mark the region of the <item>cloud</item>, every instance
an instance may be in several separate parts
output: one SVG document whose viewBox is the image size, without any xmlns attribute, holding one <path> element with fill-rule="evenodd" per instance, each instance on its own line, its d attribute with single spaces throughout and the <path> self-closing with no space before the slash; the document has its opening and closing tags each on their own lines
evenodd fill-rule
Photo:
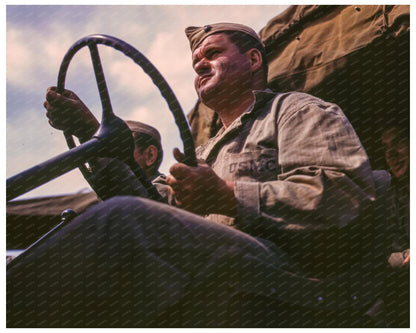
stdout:
<svg viewBox="0 0 416 333">
<path fill-rule="evenodd" d="M 29 46 L 27 44 L 21 43 L 22 35 L 25 34 L 21 31 L 12 28 L 8 30 L 7 35 L 6 62 L 7 60 L 7 78 L 9 83 L 20 82 L 22 74 L 26 72 L 31 68 L 31 64 L 30 59 L 31 59 Z"/>
<path fill-rule="evenodd" d="M 154 63 L 169 84 L 176 95 L 185 112 L 188 112 L 190 108 L 195 102 L 197 97 L 193 85 L 193 81 L 195 74 L 191 66 L 191 55 L 187 40 L 184 38 L 179 39 L 175 33 L 169 33 L 163 32 L 158 35 L 151 47 L 149 51 L 149 57 Z"/>
<path fill-rule="evenodd" d="M 35 61 L 32 47 L 26 43 L 21 43 L 25 35 L 25 31 L 9 28 L 7 34 L 6 61 L 7 65 L 7 69 L 6 73 L 7 77 L 7 84 L 19 86 L 26 81 L 21 79 L 26 76 L 30 77 L 34 75 Z"/>
<path fill-rule="evenodd" d="M 21 118 L 16 122 L 8 122 L 7 127 L 7 176 L 11 176 L 57 155 L 67 150 L 67 147 L 62 133 L 50 127 L 47 122 L 43 111 L 39 112 L 34 109 L 26 111 L 26 116 Z"/>
<path fill-rule="evenodd" d="M 190 106 L 194 104 L 196 97 L 193 86 L 193 81 L 194 73 L 191 66 L 189 49 L 185 37 L 180 44 L 176 40 L 177 35 L 173 32 L 155 32 L 155 38 L 151 41 L 149 50 L 145 53 L 139 50 L 138 51 L 151 62 L 165 79 L 176 95 L 180 103 L 186 105 L 186 110 L 189 110 Z M 132 100 L 155 98 L 159 98 L 160 94 L 150 77 L 144 72 L 140 66 L 127 57 L 107 47 L 102 47 L 100 51 L 105 69 L 107 70 L 106 75 L 107 80 L 112 92 L 121 93 L 125 95 L 129 95 Z"/>
<path fill-rule="evenodd" d="M 90 191 L 91 189 L 88 183 L 83 177 L 81 173 L 77 168 L 71 171 L 36 188 L 31 191 L 24 194 L 15 199 L 20 199 L 38 197 L 63 194 L 74 193 L 84 191 Z"/>
<path fill-rule="evenodd" d="M 106 62 L 108 65 L 108 82 L 118 91 L 122 90 L 125 94 L 129 94 L 132 96 L 148 96 L 153 90 L 154 85 L 149 77 L 142 71 L 141 67 L 125 56 L 114 54 L 115 50 L 107 48 L 103 53 L 103 58 L 106 57 Z M 113 53 L 110 56 L 109 52 Z"/>
</svg>

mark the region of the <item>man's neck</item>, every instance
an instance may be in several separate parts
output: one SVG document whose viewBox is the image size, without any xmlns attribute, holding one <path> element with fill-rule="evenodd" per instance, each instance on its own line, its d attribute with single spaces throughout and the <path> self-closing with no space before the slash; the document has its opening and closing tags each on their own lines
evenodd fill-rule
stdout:
<svg viewBox="0 0 416 333">
<path fill-rule="evenodd" d="M 219 116 L 225 128 L 229 127 L 233 121 L 242 115 L 250 106 L 254 101 L 254 94 L 250 93 L 245 96 L 238 101 L 238 103 L 227 103 L 221 104 L 219 103 L 211 107 Z"/>
</svg>

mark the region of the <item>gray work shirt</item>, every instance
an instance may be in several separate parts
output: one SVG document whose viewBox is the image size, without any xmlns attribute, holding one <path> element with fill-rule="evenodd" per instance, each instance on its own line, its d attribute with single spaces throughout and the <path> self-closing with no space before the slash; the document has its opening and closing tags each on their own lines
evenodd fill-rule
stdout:
<svg viewBox="0 0 416 333">
<path fill-rule="evenodd" d="M 352 249 L 322 250 L 322 243 L 329 239 L 333 242 L 343 241 L 342 235 L 355 235 L 354 239 L 360 239 L 359 230 L 350 227 L 367 222 L 359 220 L 360 215 L 365 214 L 375 199 L 374 183 L 368 157 L 352 126 L 338 106 L 304 93 L 293 92 L 277 94 L 267 90 L 255 92 L 255 103 L 227 128 L 222 128 L 217 135 L 196 150 L 197 158 L 205 160 L 222 179 L 235 182 L 235 193 L 239 206 L 237 218 L 214 214 L 207 216 L 210 220 L 232 226 L 256 236 L 271 240 L 302 261 L 322 257 L 328 260 L 330 251 L 335 256 Z"/>
</svg>

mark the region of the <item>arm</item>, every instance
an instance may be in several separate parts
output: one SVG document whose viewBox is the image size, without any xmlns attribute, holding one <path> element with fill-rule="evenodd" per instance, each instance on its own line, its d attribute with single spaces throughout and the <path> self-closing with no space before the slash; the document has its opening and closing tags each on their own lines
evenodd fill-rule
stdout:
<svg viewBox="0 0 416 333">
<path fill-rule="evenodd" d="M 205 214 L 213 213 L 236 217 L 240 228 L 257 227 L 259 217 L 267 217 L 268 223 L 272 220 L 277 228 L 307 228 L 313 219 L 315 228 L 337 228 L 347 224 L 354 219 L 374 201 L 374 186 L 368 158 L 356 134 L 340 109 L 332 104 L 319 105 L 314 98 L 313 102 L 296 109 L 291 108 L 292 100 L 284 102 L 275 125 L 278 133 L 276 140 L 278 155 L 279 172 L 276 176 L 276 180 L 264 181 L 242 181 L 237 178 L 235 182 L 222 180 L 206 165 L 201 164 L 196 168 L 187 168 L 183 165 L 174 165 L 167 183 L 172 187 L 172 193 L 180 197 L 179 206 L 192 210 L 195 204 L 205 203 L 204 209 L 198 209 Z M 264 126 L 273 126 L 269 120 Z M 190 193 L 184 201 L 183 195 Z M 230 203 L 226 207 L 222 202 Z M 190 184 L 186 185 L 185 178 Z"/>
<path fill-rule="evenodd" d="M 371 247 L 371 239 L 373 218 L 371 210 L 375 199 L 375 192 L 372 171 L 366 154 L 354 130 L 339 108 L 331 104 L 308 103 L 297 109 L 286 113 L 284 101 L 276 123 L 277 129 L 277 153 L 278 173 L 275 180 L 263 182 L 242 182 L 237 180 L 235 184 L 235 194 L 239 203 L 236 227 L 255 236 L 271 239 L 310 269 L 320 272 L 342 269 L 349 263 L 357 261 L 363 253 L 365 247 Z"/>
<path fill-rule="evenodd" d="M 80 142 L 88 141 L 98 129 L 100 125 L 96 118 L 75 93 L 69 90 L 65 90 L 62 94 L 56 93 L 56 87 L 49 87 L 46 93 L 46 100 L 43 105 L 47 111 L 46 115 L 51 126 L 55 128 L 66 132 L 79 138 Z M 110 197 L 118 195 L 129 195 L 146 196 L 146 191 L 128 166 L 121 162 L 115 159 L 105 158 L 91 158 L 88 162 L 92 173 L 84 175 L 91 186 L 101 199 L 105 200 Z"/>
<path fill-rule="evenodd" d="M 65 90 L 62 94 L 56 92 L 56 87 L 48 87 L 46 94 L 46 99 L 44 103 L 44 106 L 47 111 L 46 114 L 50 125 L 55 128 L 69 133 L 79 138 L 82 143 L 90 139 L 98 129 L 100 125 L 96 118 L 75 93 L 69 90 Z"/>
<path fill-rule="evenodd" d="M 240 204 L 239 223 L 250 224 L 253 217 L 261 215 L 273 220 L 283 228 L 308 228 L 313 218 L 313 228 L 336 228 L 344 226 L 361 214 L 374 200 L 374 185 L 370 165 L 366 154 L 356 134 L 351 125 L 338 107 L 332 104 L 325 103 L 319 104 L 316 100 L 308 101 L 296 109 L 290 108 L 291 100 L 284 101 L 277 120 L 277 160 L 279 173 L 276 180 L 263 182 L 235 182 L 235 192 Z"/>
<path fill-rule="evenodd" d="M 267 143 L 268 147 L 277 146 L 277 166 L 275 176 L 265 181 L 246 177 L 242 180 L 237 176 L 232 185 L 224 180 L 220 183 L 210 170 L 206 177 L 206 184 L 198 186 L 194 184 L 194 196 L 189 195 L 189 204 L 183 200 L 179 182 L 169 181 L 174 195 L 179 195 L 179 204 L 192 210 L 192 199 L 195 205 L 199 203 L 204 207 L 203 213 L 224 214 L 236 218 L 234 222 L 235 227 L 252 235 L 271 240 L 297 260 L 312 270 L 317 269 L 319 274 L 324 271 L 323 267 L 328 270 L 341 269 L 349 262 L 356 261 L 363 252 L 363 245 L 370 246 L 372 215 L 365 215 L 371 211 L 375 195 L 373 177 L 368 158 L 358 138 L 351 125 L 337 106 L 312 99 L 303 103 L 289 98 L 281 97 L 276 100 L 276 119 L 271 117 L 262 122 L 259 130 L 263 133 L 278 133 Z M 228 208 L 220 203 L 234 202 L 234 213 L 226 213 Z M 256 147 L 255 141 L 259 133 L 252 133 L 253 142 L 249 142 L 251 147 Z M 177 176 L 181 178 L 192 174 L 191 168 Z M 235 157 L 246 163 L 243 154 L 235 153 Z M 234 187 L 233 194 L 226 194 L 224 183 L 230 190 Z M 176 170 L 171 168 L 171 172 L 175 179 Z M 195 174 L 188 179 L 199 179 Z"/>
</svg>

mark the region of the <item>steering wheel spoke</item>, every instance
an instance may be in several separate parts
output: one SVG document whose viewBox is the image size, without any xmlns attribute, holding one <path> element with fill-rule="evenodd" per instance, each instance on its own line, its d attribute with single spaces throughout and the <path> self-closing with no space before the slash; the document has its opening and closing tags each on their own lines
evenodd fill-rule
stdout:
<svg viewBox="0 0 416 333">
<path fill-rule="evenodd" d="M 108 117 L 110 117 L 110 120 L 113 113 L 109 94 L 100 58 L 97 45 L 94 41 L 88 41 L 88 45 L 90 52 L 98 89 L 100 95 L 100 99 L 102 104 L 102 116 L 103 122 Z"/>
</svg>

